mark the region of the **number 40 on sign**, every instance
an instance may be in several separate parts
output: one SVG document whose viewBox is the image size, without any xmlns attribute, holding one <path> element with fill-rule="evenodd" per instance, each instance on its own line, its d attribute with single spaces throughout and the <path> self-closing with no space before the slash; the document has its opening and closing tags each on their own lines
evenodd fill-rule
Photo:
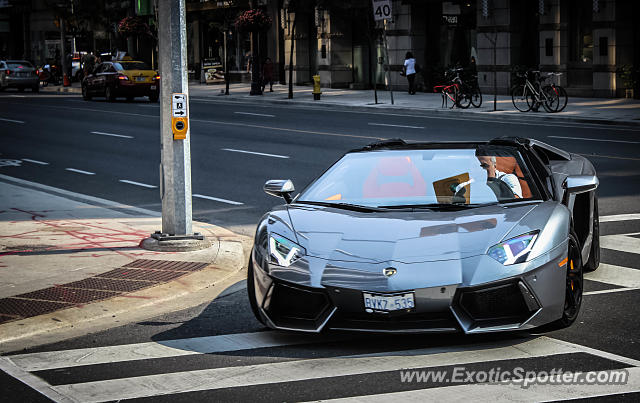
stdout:
<svg viewBox="0 0 640 403">
<path fill-rule="evenodd" d="M 391 5 L 391 0 L 372 0 L 373 5 L 373 9 L 374 19 L 376 21 L 388 19 L 391 19 L 392 10 Z"/>
</svg>

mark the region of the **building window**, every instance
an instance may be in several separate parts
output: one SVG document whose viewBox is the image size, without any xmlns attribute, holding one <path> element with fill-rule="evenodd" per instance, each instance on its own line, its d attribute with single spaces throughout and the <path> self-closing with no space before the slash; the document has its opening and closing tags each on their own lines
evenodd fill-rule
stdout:
<svg viewBox="0 0 640 403">
<path fill-rule="evenodd" d="M 608 56 L 608 37 L 600 37 L 599 40 L 599 55 L 604 57 Z"/>
<path fill-rule="evenodd" d="M 553 56 L 553 38 L 546 38 L 545 41 L 545 56 Z"/>
</svg>

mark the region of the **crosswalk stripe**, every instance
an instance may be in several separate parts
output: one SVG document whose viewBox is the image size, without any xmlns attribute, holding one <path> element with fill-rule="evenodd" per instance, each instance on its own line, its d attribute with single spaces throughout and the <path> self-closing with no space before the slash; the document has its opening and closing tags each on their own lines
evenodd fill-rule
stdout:
<svg viewBox="0 0 640 403">
<path fill-rule="evenodd" d="M 600 237 L 600 247 L 602 248 L 611 249 L 623 252 L 634 253 L 640 254 L 640 239 L 627 235 L 637 235 L 635 234 L 619 234 L 617 235 L 608 235 Z"/>
<path fill-rule="evenodd" d="M 600 223 L 605 222 L 621 221 L 636 220 L 640 220 L 640 214 L 636 213 L 634 214 L 622 214 L 614 215 L 600 216 L 599 219 Z"/>
<path fill-rule="evenodd" d="M 525 388 L 518 384 L 472 384 L 440 387 L 374 395 L 369 395 L 327 400 L 333 402 L 348 402 L 385 403 L 391 401 L 413 402 L 436 401 L 461 402 L 466 403 L 470 401 L 519 402 L 561 400 L 588 398 L 626 393 L 640 392 L 640 368 L 628 368 L 629 376 L 627 384 L 621 385 L 581 384 L 560 384 L 542 383 L 532 384 Z"/>
<path fill-rule="evenodd" d="M 509 359 L 526 359 L 559 354 L 566 354 L 582 352 L 580 346 L 559 342 L 546 336 L 511 345 L 501 342 L 484 344 L 480 348 L 473 346 L 414 350 L 413 352 L 403 352 L 392 355 L 380 354 L 365 357 L 347 356 L 334 358 L 312 359 L 235 367 L 220 368 L 162 374 L 53 386 L 52 389 L 75 400 L 85 402 L 98 402 L 122 399 L 128 399 L 188 392 L 266 384 L 365 374 L 373 371 L 378 372 L 449 365 L 453 365 Z"/>
<path fill-rule="evenodd" d="M 112 346 L 24 354 L 9 356 L 10 360 L 21 369 L 27 371 L 35 371 L 119 362 L 173 357 L 197 354 L 204 354 L 301 344 L 324 342 L 338 340 L 347 336 L 326 337 L 310 335 L 304 335 L 274 331 L 233 334 L 161 341 Z"/>
<path fill-rule="evenodd" d="M 584 274 L 584 278 L 587 279 L 620 286 L 627 288 L 640 288 L 640 270 L 626 267 L 602 263 L 600 263 L 599 267 L 596 271 Z"/>
<path fill-rule="evenodd" d="M 17 366 L 7 357 L 0 357 L 0 370 L 13 377 L 20 380 L 23 383 L 54 401 L 60 403 L 72 403 L 72 400 L 51 389 L 49 385 L 38 377 L 23 370 Z"/>
</svg>

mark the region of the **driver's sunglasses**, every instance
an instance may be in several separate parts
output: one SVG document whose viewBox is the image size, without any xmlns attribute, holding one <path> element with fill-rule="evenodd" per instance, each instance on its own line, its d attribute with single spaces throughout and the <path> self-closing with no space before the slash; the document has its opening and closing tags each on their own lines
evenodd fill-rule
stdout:
<svg viewBox="0 0 640 403">
<path fill-rule="evenodd" d="M 490 165 L 486 163 L 482 163 L 480 164 L 481 168 L 486 169 L 490 167 Z"/>
</svg>

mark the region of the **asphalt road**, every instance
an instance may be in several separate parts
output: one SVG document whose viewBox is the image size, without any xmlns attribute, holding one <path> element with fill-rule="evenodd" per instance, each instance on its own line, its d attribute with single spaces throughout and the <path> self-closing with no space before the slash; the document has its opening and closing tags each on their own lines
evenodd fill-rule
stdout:
<svg viewBox="0 0 640 403">
<path fill-rule="evenodd" d="M 335 333 L 318 336 L 297 336 L 267 331 L 251 316 L 243 282 L 208 304 L 95 334 L 23 352 L 33 365 L 24 367 L 33 390 L 4 373 L 0 375 L 0 385 L 15 402 L 47 400 L 33 391 L 44 381 L 65 393 L 90 401 L 97 396 L 105 400 L 194 401 L 235 401 L 240 400 L 301 401 L 375 395 L 364 400 L 426 399 L 420 393 L 429 389 L 431 399 L 461 398 L 482 400 L 494 397 L 496 391 L 473 382 L 462 385 L 446 380 L 401 382 L 400 368 L 453 370 L 456 365 L 477 372 L 493 368 L 578 371 L 629 369 L 633 380 L 606 399 L 636 401 L 640 398 L 640 349 L 638 345 L 640 290 L 630 289 L 640 274 L 639 250 L 617 245 L 612 237 L 607 248 L 602 249 L 602 263 L 630 270 L 625 277 L 588 281 L 581 316 L 571 328 L 543 335 L 512 334 L 485 336 L 366 336 Z M 640 213 L 640 129 L 629 127 L 531 122 L 497 122 L 487 118 L 430 117 L 409 113 L 388 114 L 357 112 L 343 109 L 270 106 L 192 98 L 190 106 L 193 193 L 207 197 L 193 197 L 194 218 L 250 233 L 260 216 L 279 201 L 261 192 L 266 179 L 291 178 L 299 190 L 348 150 L 379 139 L 400 137 L 410 141 L 481 140 L 510 134 L 536 138 L 572 152 L 589 155 L 599 173 L 600 216 Z M 0 174 L 159 211 L 158 170 L 160 159 L 158 106 L 147 102 L 86 102 L 76 95 L 0 94 Z M 602 236 L 623 235 L 633 247 L 640 232 L 640 218 L 617 218 L 602 223 Z M 557 400 L 613 394 L 605 385 L 578 386 L 552 385 Z M 544 385 L 525 389 L 516 384 L 505 396 L 532 401 Z M 91 364 L 77 365 L 77 354 L 97 356 Z M 174 348 L 155 352 L 157 345 Z M 112 345 L 109 355 L 99 348 Z M 72 354 L 71 349 L 88 349 Z"/>
</svg>

